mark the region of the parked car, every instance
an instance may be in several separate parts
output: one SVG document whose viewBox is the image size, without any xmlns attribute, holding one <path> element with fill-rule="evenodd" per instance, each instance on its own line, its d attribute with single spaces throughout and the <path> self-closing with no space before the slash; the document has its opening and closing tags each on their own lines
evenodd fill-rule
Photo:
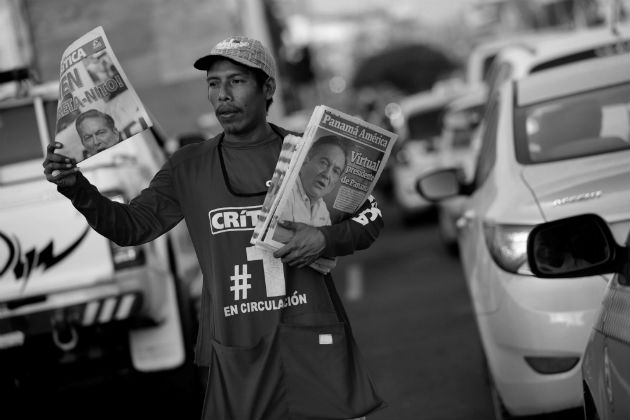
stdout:
<svg viewBox="0 0 630 420">
<path fill-rule="evenodd" d="M 524 47 L 533 47 L 534 44 L 545 39 L 552 39 L 562 35 L 568 31 L 549 30 L 542 32 L 526 32 L 486 40 L 476 45 L 468 55 L 466 62 L 466 82 L 469 86 L 473 87 L 487 84 L 491 69 L 496 58 L 500 51 L 510 46 L 518 45 Z"/>
<path fill-rule="evenodd" d="M 112 378 L 130 375 L 137 378 L 180 372 L 186 373 L 187 383 L 172 384 L 191 395 L 200 390 L 192 361 L 197 322 L 195 311 L 199 297 L 191 294 L 192 284 L 182 277 L 188 263 L 195 265 L 194 250 L 181 247 L 183 235 L 188 235 L 185 225 L 180 224 L 167 234 L 144 245 L 120 247 L 92 230 L 86 221 L 44 176 L 42 166 L 46 146 L 54 139 L 58 92 L 58 82 L 38 85 L 22 79 L 19 94 L 0 100 L 0 372 L 0 391 L 3 396 L 3 413 L 11 412 L 11 406 L 22 415 L 31 407 L 20 398 L 54 394 L 57 389 L 67 389 L 99 379 L 103 366 L 108 366 L 106 375 Z M 165 162 L 164 135 L 157 125 L 78 164 L 85 176 L 112 200 L 126 201 L 138 194 Z"/>
<path fill-rule="evenodd" d="M 626 230 L 630 224 L 630 199 L 627 186 L 630 179 L 630 83 L 629 60 L 627 54 L 595 58 L 542 71 L 511 83 L 503 83 L 489 99 L 474 177 L 471 183 L 464 182 L 455 168 L 435 171 L 420 178 L 418 188 L 425 198 L 436 201 L 460 195 L 466 195 L 462 216 L 458 221 L 458 242 L 462 266 L 472 300 L 490 375 L 497 416 L 527 415 L 559 411 L 580 406 L 582 402 L 579 363 L 606 284 L 596 277 L 551 281 L 533 276 L 527 264 L 527 237 L 533 226 L 546 221 L 586 212 L 599 213 L 615 230 L 619 224 Z"/>
<path fill-rule="evenodd" d="M 487 89 L 484 84 L 478 86 L 449 103 L 445 111 L 440 139 L 437 145 L 437 167 L 454 167 L 459 168 L 465 181 L 470 181 L 473 177 L 476 158 L 480 144 L 479 127 L 483 114 L 487 97 Z M 461 215 L 464 197 L 458 196 L 438 202 L 437 205 L 438 223 L 442 239 L 448 251 L 453 254 L 457 254 L 457 232 L 456 221 Z"/>
<path fill-rule="evenodd" d="M 402 215 L 403 221 L 409 221 L 433 207 L 432 203 L 419 196 L 415 188 L 415 182 L 418 176 L 438 166 L 437 145 L 442 129 L 443 115 L 446 108 L 451 101 L 463 93 L 463 87 L 451 89 L 424 92 L 406 97 L 400 103 L 400 110 L 391 121 L 392 126 L 399 137 L 389 160 L 388 161 L 394 200 Z"/>
<path fill-rule="evenodd" d="M 591 58 L 630 53 L 630 24 L 617 25 L 615 32 L 608 27 L 591 28 L 557 33 L 552 36 L 530 37 L 522 42 L 515 42 L 508 45 L 498 51 L 488 71 L 487 80 L 489 95 L 503 83 L 509 80 L 514 80 L 541 71 Z"/>
<path fill-rule="evenodd" d="M 585 420 L 606 419 L 630 419 L 630 334 L 630 231 L 625 236 L 625 247 L 617 244 L 624 238 L 618 233 L 613 234 L 605 221 L 595 214 L 585 214 L 541 224 L 534 227 L 528 238 L 528 260 L 533 273 L 540 278 L 572 278 L 615 273 L 609 282 L 585 350 L 582 366 L 582 381 Z"/>
</svg>

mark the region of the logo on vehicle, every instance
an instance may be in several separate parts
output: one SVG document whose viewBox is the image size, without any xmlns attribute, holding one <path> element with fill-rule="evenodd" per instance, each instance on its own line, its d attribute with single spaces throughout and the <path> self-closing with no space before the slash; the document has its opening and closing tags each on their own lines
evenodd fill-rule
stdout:
<svg viewBox="0 0 630 420">
<path fill-rule="evenodd" d="M 8 273 L 12 272 L 16 281 L 24 280 L 24 288 L 30 276 L 36 268 L 41 267 L 43 271 L 47 270 L 62 261 L 76 249 L 88 234 L 90 227 L 86 225 L 86 228 L 74 242 L 60 252 L 56 253 L 54 249 L 54 243 L 52 239 L 43 249 L 39 250 L 35 247 L 27 251 L 23 251 L 21 243 L 15 235 L 10 236 L 0 231 L 0 243 L 4 242 L 6 246 L 6 254 L 0 251 L 0 281 Z"/>
<path fill-rule="evenodd" d="M 252 230 L 255 228 L 262 206 L 241 207 L 232 207 L 220 208 L 212 210 L 208 213 L 212 235 L 214 235 L 225 232 L 234 231 L 241 231 Z"/>
<path fill-rule="evenodd" d="M 590 192 L 569 196 L 554 200 L 552 203 L 553 206 L 560 206 L 577 202 L 600 198 L 603 193 L 601 190 Z"/>
</svg>

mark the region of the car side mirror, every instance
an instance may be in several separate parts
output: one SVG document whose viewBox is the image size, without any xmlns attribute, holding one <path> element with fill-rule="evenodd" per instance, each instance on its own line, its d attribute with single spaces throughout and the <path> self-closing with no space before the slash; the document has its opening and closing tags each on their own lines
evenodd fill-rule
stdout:
<svg viewBox="0 0 630 420">
<path fill-rule="evenodd" d="M 621 266 L 625 248 L 617 244 L 607 224 L 601 217 L 594 214 L 586 214 L 539 224 L 529 234 L 527 246 L 528 261 L 532 272 L 537 276 L 543 278 L 576 277 L 605 274 L 619 271 Z"/>
<path fill-rule="evenodd" d="M 420 195 L 429 201 L 436 202 L 455 196 L 460 195 L 462 190 L 460 182 L 459 170 L 455 168 L 442 168 L 423 175 L 417 180 L 416 189 Z"/>
</svg>

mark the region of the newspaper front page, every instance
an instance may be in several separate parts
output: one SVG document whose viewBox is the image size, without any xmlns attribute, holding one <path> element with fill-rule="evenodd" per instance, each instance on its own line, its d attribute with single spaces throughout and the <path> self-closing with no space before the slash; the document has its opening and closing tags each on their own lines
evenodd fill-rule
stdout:
<svg viewBox="0 0 630 420">
<path fill-rule="evenodd" d="M 329 107 L 321 105 L 316 107 L 301 139 L 288 135 L 284 143 L 294 145 L 282 150 L 287 153 L 279 159 L 267 196 L 251 241 L 254 245 L 270 250 L 280 249 L 291 237 L 293 232 L 282 226 L 282 221 L 302 222 L 317 227 L 338 223 L 348 218 L 368 199 L 380 176 L 397 138 L 396 134 Z M 321 257 L 311 266 L 319 271 L 326 273 L 336 265 L 336 259 Z"/>
<path fill-rule="evenodd" d="M 64 146 L 56 151 L 79 162 L 115 145 L 152 126 L 152 121 L 124 72 L 110 45 L 103 28 L 99 26 L 73 42 L 63 53 L 60 65 L 59 99 L 57 111 L 55 140 Z"/>
</svg>

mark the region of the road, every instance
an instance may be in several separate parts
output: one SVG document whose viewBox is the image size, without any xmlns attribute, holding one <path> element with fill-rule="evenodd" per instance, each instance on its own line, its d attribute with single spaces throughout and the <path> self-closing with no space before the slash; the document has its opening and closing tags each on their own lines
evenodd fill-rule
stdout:
<svg viewBox="0 0 630 420">
<path fill-rule="evenodd" d="M 372 373 L 373 379 L 389 407 L 370 416 L 371 419 L 493 419 L 492 404 L 483 368 L 481 347 L 458 257 L 450 256 L 442 245 L 438 230 L 433 218 L 428 216 L 412 226 L 401 225 L 394 209 L 383 205 L 386 227 L 382 235 L 369 250 L 359 252 L 345 259 L 338 267 L 336 280 L 339 291 L 343 296 L 356 338 Z"/>
</svg>

